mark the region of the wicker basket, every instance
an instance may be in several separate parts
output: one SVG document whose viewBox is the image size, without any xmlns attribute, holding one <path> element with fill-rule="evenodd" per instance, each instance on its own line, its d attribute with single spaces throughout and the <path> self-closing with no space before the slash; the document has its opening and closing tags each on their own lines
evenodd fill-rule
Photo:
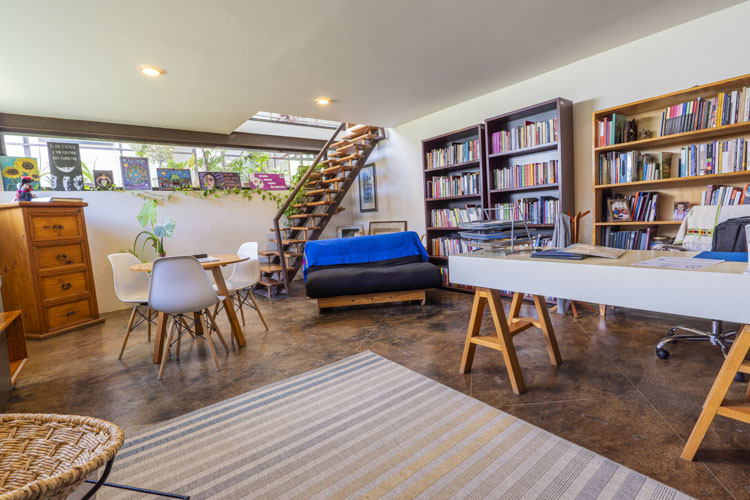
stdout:
<svg viewBox="0 0 750 500">
<path fill-rule="evenodd" d="M 95 471 L 114 457 L 124 441 L 124 433 L 118 426 L 109 422 L 91 417 L 49 414 L 1 414 L 0 419 L 0 500 L 55 499 L 64 499 Z"/>
</svg>

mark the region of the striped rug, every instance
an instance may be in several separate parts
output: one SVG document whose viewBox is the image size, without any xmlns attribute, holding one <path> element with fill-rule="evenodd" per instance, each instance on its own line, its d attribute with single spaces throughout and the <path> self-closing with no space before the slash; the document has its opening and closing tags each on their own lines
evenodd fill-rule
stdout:
<svg viewBox="0 0 750 500">
<path fill-rule="evenodd" d="M 194 499 L 214 498 L 229 499 L 262 498 L 274 499 L 419 498 L 587 499 L 602 498 L 676 499 L 689 497 L 614 462 L 418 374 L 368 351 L 313 371 L 271 385 L 127 435 L 126 443 L 117 457 L 110 481 L 190 495 Z M 108 498 L 133 498 L 108 487 L 101 492 Z"/>
</svg>

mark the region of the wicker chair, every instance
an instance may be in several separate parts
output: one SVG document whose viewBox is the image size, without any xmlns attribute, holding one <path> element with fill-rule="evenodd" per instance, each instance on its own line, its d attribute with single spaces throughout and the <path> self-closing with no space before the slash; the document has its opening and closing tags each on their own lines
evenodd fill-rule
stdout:
<svg viewBox="0 0 750 500">
<path fill-rule="evenodd" d="M 1 414 L 0 419 L 0 500 L 57 499 L 64 499 L 98 469 L 107 463 L 104 475 L 97 485 L 83 498 L 89 498 L 104 481 L 111 467 L 111 463 L 124 441 L 124 433 L 118 426 L 109 422 L 91 417 L 48 414 Z"/>
</svg>

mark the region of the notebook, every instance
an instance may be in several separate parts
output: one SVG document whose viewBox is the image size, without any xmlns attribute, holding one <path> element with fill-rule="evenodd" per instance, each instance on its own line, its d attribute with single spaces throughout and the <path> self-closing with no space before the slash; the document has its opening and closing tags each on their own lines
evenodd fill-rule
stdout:
<svg viewBox="0 0 750 500">
<path fill-rule="evenodd" d="M 553 259 L 574 260 L 581 260 L 587 257 L 587 255 L 579 254 L 575 253 L 567 252 L 557 249 L 544 250 L 546 251 L 535 252 L 530 255 L 531 258 L 549 258 Z"/>
</svg>

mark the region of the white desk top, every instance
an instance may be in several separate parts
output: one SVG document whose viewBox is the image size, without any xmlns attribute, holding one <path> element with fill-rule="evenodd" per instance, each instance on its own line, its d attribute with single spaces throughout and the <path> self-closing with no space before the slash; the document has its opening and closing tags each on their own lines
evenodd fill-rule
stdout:
<svg viewBox="0 0 750 500">
<path fill-rule="evenodd" d="M 748 264 L 744 262 L 725 262 L 697 270 L 683 270 L 637 267 L 633 263 L 661 257 L 692 257 L 696 252 L 628 251 L 618 259 L 588 258 L 578 261 L 554 259 L 530 259 L 528 252 L 505 256 L 478 251 L 449 257 L 450 281 L 460 284 L 572 299 L 589 302 L 750 324 L 750 275 L 743 274 Z"/>
</svg>

